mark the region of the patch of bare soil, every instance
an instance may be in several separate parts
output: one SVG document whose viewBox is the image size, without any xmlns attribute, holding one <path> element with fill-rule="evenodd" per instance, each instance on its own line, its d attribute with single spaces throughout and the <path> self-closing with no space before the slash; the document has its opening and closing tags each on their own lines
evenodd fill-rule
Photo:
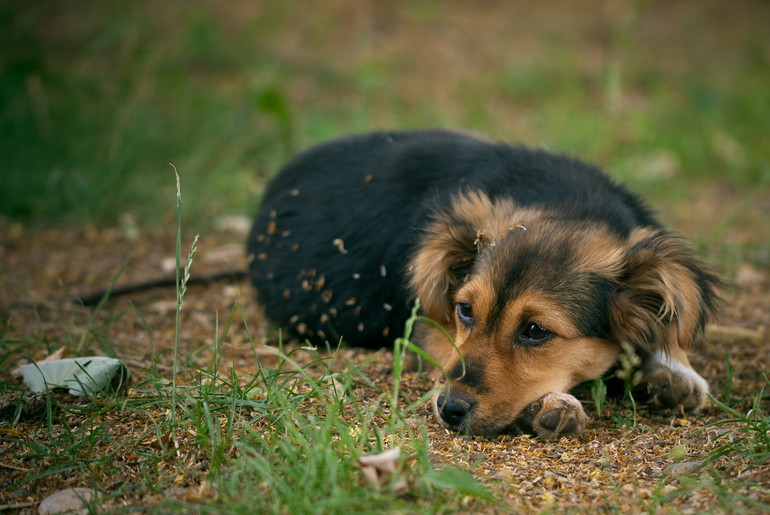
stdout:
<svg viewBox="0 0 770 515">
<path fill-rule="evenodd" d="M 121 270 L 118 285 L 172 275 L 175 240 L 174 226 L 158 230 L 84 227 L 32 228 L 0 220 L 0 316 L 3 334 L 2 364 L 0 402 L 0 505 L 31 513 L 45 496 L 63 488 L 91 486 L 87 470 L 51 472 L 49 459 L 32 459 L 37 450 L 28 443 L 34 439 L 44 443 L 45 427 L 39 416 L 40 398 L 29 397 L 16 425 L 9 422 L 15 416 L 21 380 L 11 374 L 11 368 L 28 358 L 43 358 L 64 344 L 70 355 L 115 354 L 129 365 L 137 382 L 147 378 L 149 370 L 169 378 L 173 355 L 175 292 L 170 286 L 110 299 L 100 311 L 71 302 L 75 295 L 105 287 Z M 654 505 L 655 500 L 695 481 L 714 480 L 707 471 L 692 471 L 710 450 L 725 442 L 725 433 L 736 432 L 736 424 L 708 426 L 727 417 L 713 406 L 696 416 L 659 415 L 640 406 L 635 423 L 629 404 L 609 403 L 600 416 L 586 394 L 586 410 L 593 419 L 586 431 L 577 437 L 546 442 L 529 436 L 467 437 L 442 430 L 425 407 L 425 416 L 430 418 L 431 458 L 438 464 L 469 464 L 514 511 L 566 510 L 639 512 Z M 763 385 L 762 374 L 770 371 L 770 272 L 744 263 L 735 267 L 736 288 L 726 294 L 727 302 L 713 341 L 703 343 L 693 355 L 694 366 L 710 381 L 714 395 L 720 395 L 729 377 L 725 355 L 733 366 L 732 393 L 737 411 L 746 412 Z M 179 341 L 185 359 L 206 369 L 210 364 L 218 317 L 220 334 L 229 318 L 234 319 L 223 345 L 223 367 L 233 364 L 245 377 L 257 371 L 251 343 L 275 344 L 275 333 L 266 327 L 247 280 L 224 280 L 190 287 L 186 293 Z M 242 233 L 223 231 L 202 235 L 192 268 L 193 275 L 245 269 Z M 157 435 L 145 433 L 151 425 L 144 410 L 103 413 L 101 430 L 136 442 L 150 453 L 161 446 Z M 730 461 L 729 456 L 715 462 L 718 473 L 746 480 L 732 489 L 748 497 L 770 503 L 770 462 L 751 468 L 744 460 Z M 213 497 L 204 482 L 182 482 L 163 493 L 134 495 L 124 487 L 113 505 L 153 505 L 167 496 L 190 500 Z M 715 506 L 718 497 L 713 488 L 698 487 L 661 508 L 698 513 Z M 122 466 L 100 480 L 103 488 L 129 483 L 142 472 L 135 449 L 123 454 L 117 451 Z M 365 371 L 380 385 L 391 380 L 390 355 L 384 352 Z M 417 397 L 431 387 L 429 381 L 412 373 L 405 378 L 403 389 Z M 360 362 L 374 353 L 359 349 L 342 349 L 341 359 Z M 190 453 L 190 469 L 200 469 L 204 478 L 206 464 Z M 117 452 L 113 449 L 89 448 L 82 453 Z M 770 410 L 768 395 L 760 403 L 765 414 Z M 39 474 L 36 480 L 18 483 L 23 478 Z M 679 219 L 676 209 L 669 211 L 668 218 Z M 77 427 L 80 420 L 74 415 L 70 427 Z M 194 436 L 176 435 L 181 442 Z M 159 472 L 174 477 L 174 469 Z M 63 399 L 74 406 L 82 401 Z"/>
</svg>

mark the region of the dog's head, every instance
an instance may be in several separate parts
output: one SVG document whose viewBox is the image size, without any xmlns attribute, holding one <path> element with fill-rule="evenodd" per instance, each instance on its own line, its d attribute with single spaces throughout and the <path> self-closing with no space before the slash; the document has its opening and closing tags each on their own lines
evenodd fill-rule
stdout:
<svg viewBox="0 0 770 515">
<path fill-rule="evenodd" d="M 565 392 L 580 382 L 597 378 L 617 360 L 621 342 L 628 342 L 644 354 L 676 345 L 686 349 L 703 328 L 707 314 L 714 302 L 714 280 L 680 238 L 656 228 L 637 228 L 626 237 L 599 220 L 582 218 L 568 212 L 552 212 L 519 207 L 506 198 L 493 201 L 483 193 L 471 192 L 455 198 L 447 211 L 437 211 L 410 263 L 411 285 L 427 316 L 444 326 L 455 341 L 459 354 L 437 332 L 428 336 L 428 349 L 442 363 L 447 388 L 435 410 L 449 427 L 465 433 L 491 435 L 513 431 L 519 426 L 517 419 L 526 407 L 549 392 Z"/>
</svg>

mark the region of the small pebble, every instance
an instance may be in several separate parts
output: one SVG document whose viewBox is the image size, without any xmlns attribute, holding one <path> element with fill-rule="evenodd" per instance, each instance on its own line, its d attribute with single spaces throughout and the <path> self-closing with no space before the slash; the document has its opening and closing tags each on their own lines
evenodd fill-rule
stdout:
<svg viewBox="0 0 770 515">
<path fill-rule="evenodd" d="M 40 504 L 38 508 L 38 514 L 43 515 L 48 515 L 65 513 L 72 514 L 87 514 L 88 512 L 86 505 L 95 499 L 96 493 L 92 488 L 71 488 L 59 491 L 45 498 Z"/>
</svg>

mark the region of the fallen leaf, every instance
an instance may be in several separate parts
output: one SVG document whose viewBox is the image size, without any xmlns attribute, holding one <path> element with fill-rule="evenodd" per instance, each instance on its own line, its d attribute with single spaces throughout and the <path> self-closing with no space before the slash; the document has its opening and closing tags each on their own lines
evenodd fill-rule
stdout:
<svg viewBox="0 0 770 515">
<path fill-rule="evenodd" d="M 47 389 L 60 388 L 68 388 L 70 394 L 77 396 L 102 391 L 116 380 L 126 383 L 129 377 L 128 370 L 119 359 L 96 356 L 58 360 L 48 362 L 42 361 L 20 366 L 19 368 L 25 383 L 33 392 L 43 392 Z"/>
<path fill-rule="evenodd" d="M 359 465 L 364 476 L 371 486 L 378 489 L 385 485 L 390 484 L 391 492 L 394 495 L 398 495 L 407 489 L 407 481 L 403 478 L 397 478 L 394 482 L 394 478 L 398 473 L 397 463 L 401 454 L 400 446 L 378 454 L 363 456 L 359 459 Z"/>
</svg>

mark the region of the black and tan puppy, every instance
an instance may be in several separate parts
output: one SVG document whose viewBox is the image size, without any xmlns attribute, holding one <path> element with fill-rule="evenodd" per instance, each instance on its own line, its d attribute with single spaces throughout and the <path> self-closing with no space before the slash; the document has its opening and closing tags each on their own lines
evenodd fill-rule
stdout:
<svg viewBox="0 0 770 515">
<path fill-rule="evenodd" d="M 596 168 L 564 156 L 486 141 L 454 132 L 429 130 L 364 134 L 334 141 L 305 151 L 288 164 L 270 183 L 248 242 L 251 278 L 271 320 L 311 340 L 344 340 L 353 345 L 388 346 L 400 333 L 414 299 L 420 299 L 424 314 L 441 324 L 454 339 L 461 356 L 438 330 L 425 324 L 416 341 L 444 365 L 446 388 L 433 400 L 437 416 L 452 430 L 487 436 L 524 429 L 545 437 L 583 431 L 586 418 L 579 401 L 567 392 L 578 383 L 597 378 L 616 362 L 624 341 L 642 358 L 643 381 L 653 406 L 698 411 L 704 404 L 709 385 L 689 365 L 687 349 L 698 338 L 715 303 L 718 280 L 678 236 L 664 229 L 643 202 Z"/>
</svg>

